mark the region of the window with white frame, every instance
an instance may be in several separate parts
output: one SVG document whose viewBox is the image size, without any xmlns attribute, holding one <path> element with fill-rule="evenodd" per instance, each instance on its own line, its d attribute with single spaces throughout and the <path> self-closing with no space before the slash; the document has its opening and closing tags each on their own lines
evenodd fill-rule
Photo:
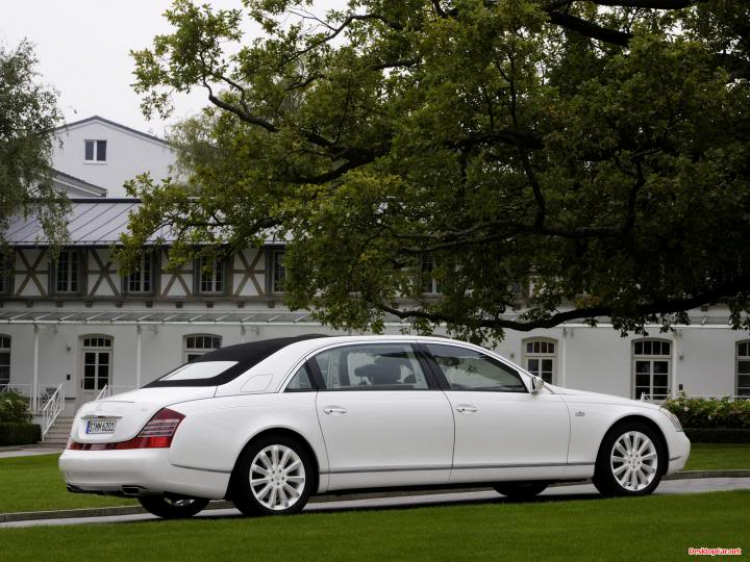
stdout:
<svg viewBox="0 0 750 562">
<path fill-rule="evenodd" d="M 139 262 L 136 268 L 133 272 L 126 276 L 125 281 L 125 288 L 127 293 L 132 294 L 148 294 L 153 292 L 153 256 L 151 252 L 144 251 L 141 255 Z"/>
<path fill-rule="evenodd" d="M 422 293 L 430 295 L 441 294 L 441 286 L 434 277 L 433 274 L 435 267 L 435 261 L 433 253 L 427 253 L 422 257 L 421 264 Z"/>
<path fill-rule="evenodd" d="M 633 346 L 634 398 L 639 399 L 644 395 L 652 400 L 661 400 L 669 397 L 671 381 L 672 346 L 670 342 L 662 340 L 647 340 L 634 341 Z"/>
<path fill-rule="evenodd" d="M 224 294 L 226 286 L 226 265 L 225 261 L 220 259 L 210 260 L 207 258 L 201 257 L 199 261 L 199 293 L 205 295 L 209 295 Z"/>
<path fill-rule="evenodd" d="M 184 341 L 183 362 L 188 363 L 193 361 L 199 357 L 205 354 L 220 348 L 222 337 L 208 334 L 194 334 L 185 336 Z"/>
<path fill-rule="evenodd" d="M 745 341 L 737 343 L 736 371 L 737 375 L 736 396 L 748 399 L 750 399 L 750 341 Z"/>
<path fill-rule="evenodd" d="M 8 336 L 0 336 L 0 389 L 5 388 L 10 382 L 10 369 L 11 347 L 11 338 Z"/>
<path fill-rule="evenodd" d="M 285 250 L 272 250 L 270 255 L 271 259 L 271 279 L 270 288 L 273 293 L 280 293 L 284 292 L 286 274 L 286 270 L 284 262 L 285 260 Z"/>
<path fill-rule="evenodd" d="M 54 286 L 55 292 L 64 294 L 71 293 L 78 293 L 81 289 L 81 256 L 79 250 L 62 250 L 59 255 L 54 265 L 55 272 L 54 281 Z"/>
<path fill-rule="evenodd" d="M 556 358 L 557 346 L 556 341 L 548 339 L 528 339 L 523 341 L 524 357 L 524 365 L 527 371 L 536 376 L 541 378 L 546 382 L 552 384 L 556 376 L 557 356 Z"/>
<path fill-rule="evenodd" d="M 107 158 L 107 140 L 85 140 L 84 155 L 84 160 L 87 162 L 106 162 Z"/>
</svg>

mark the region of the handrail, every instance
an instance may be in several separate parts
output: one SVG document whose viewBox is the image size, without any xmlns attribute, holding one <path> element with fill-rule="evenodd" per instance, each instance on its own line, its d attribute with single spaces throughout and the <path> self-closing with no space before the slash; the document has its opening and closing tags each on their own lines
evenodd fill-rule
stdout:
<svg viewBox="0 0 750 562">
<path fill-rule="evenodd" d="M 2 384 L 0 387 L 0 393 L 5 392 L 17 391 L 20 394 L 27 397 L 30 397 L 32 393 L 32 384 Z"/>
<path fill-rule="evenodd" d="M 65 383 L 62 383 L 57 387 L 55 391 L 41 410 L 42 418 L 42 441 L 46 438 L 47 434 L 58 417 L 64 410 L 65 404 Z"/>
<path fill-rule="evenodd" d="M 110 396 L 111 394 L 111 388 L 109 384 L 105 384 L 105 385 L 101 390 L 95 399 L 95 401 L 97 401 Z"/>
</svg>

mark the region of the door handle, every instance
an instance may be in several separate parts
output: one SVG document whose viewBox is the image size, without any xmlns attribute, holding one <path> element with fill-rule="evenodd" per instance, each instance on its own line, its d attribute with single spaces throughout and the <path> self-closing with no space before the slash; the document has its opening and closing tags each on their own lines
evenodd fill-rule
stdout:
<svg viewBox="0 0 750 562">
<path fill-rule="evenodd" d="M 475 413 L 479 411 L 480 410 L 476 407 L 471 405 L 458 405 L 460 406 L 456 406 L 456 410 L 460 413 Z"/>
<path fill-rule="evenodd" d="M 347 413 L 347 409 L 342 407 L 334 406 L 328 406 L 323 408 L 324 413 L 329 414 L 339 415 Z"/>
</svg>

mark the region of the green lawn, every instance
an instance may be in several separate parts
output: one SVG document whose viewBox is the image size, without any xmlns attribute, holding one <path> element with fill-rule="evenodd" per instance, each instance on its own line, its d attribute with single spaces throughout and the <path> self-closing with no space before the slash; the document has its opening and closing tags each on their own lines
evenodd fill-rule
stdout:
<svg viewBox="0 0 750 562">
<path fill-rule="evenodd" d="M 74 494 L 67 491 L 57 464 L 58 454 L 0 459 L 0 513 L 54 510 L 121 505 L 137 505 L 137 501 L 85 494 Z"/>
<path fill-rule="evenodd" d="M 718 444 L 696 443 L 692 445 L 691 455 L 684 470 L 712 470 L 735 469 L 750 469 L 750 444 Z"/>
<path fill-rule="evenodd" d="M 160 521 L 118 524 L 0 529 L 1 551 L 16 560 L 108 560 L 136 560 L 140 562 L 172 560 L 261 560 L 265 562 L 295 560 L 419 561 L 438 560 L 686 560 L 688 547 L 739 547 L 746 553 L 750 547 L 747 523 L 750 518 L 750 490 L 678 496 L 515 503 L 493 503 L 412 509 L 305 514 L 301 516 L 257 519 L 229 518 L 170 522 Z"/>
<path fill-rule="evenodd" d="M 49 510 L 120 505 L 137 505 L 136 501 L 109 497 L 103 497 L 85 494 L 72 494 L 67 492 L 57 466 L 58 455 L 42 455 L 40 456 L 0 459 L 0 513 Z M 750 445 L 712 444 L 694 444 L 686 470 L 736 469 L 750 469 Z"/>
</svg>

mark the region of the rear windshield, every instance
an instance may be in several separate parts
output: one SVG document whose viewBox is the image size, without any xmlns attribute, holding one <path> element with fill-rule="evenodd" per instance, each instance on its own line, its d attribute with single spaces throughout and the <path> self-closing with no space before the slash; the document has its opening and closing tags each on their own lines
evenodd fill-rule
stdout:
<svg viewBox="0 0 750 562">
<path fill-rule="evenodd" d="M 197 362 L 185 364 L 168 374 L 158 379 L 161 381 L 170 381 L 201 380 L 210 379 L 217 376 L 239 363 L 236 361 L 208 361 L 204 362 Z"/>
<path fill-rule="evenodd" d="M 305 335 L 301 336 L 270 339 L 225 347 L 196 358 L 191 362 L 175 369 L 163 376 L 146 385 L 145 388 L 164 387 L 216 386 L 225 384 L 235 379 L 263 360 L 286 347 L 300 341 L 325 337 L 318 335 Z"/>
</svg>

